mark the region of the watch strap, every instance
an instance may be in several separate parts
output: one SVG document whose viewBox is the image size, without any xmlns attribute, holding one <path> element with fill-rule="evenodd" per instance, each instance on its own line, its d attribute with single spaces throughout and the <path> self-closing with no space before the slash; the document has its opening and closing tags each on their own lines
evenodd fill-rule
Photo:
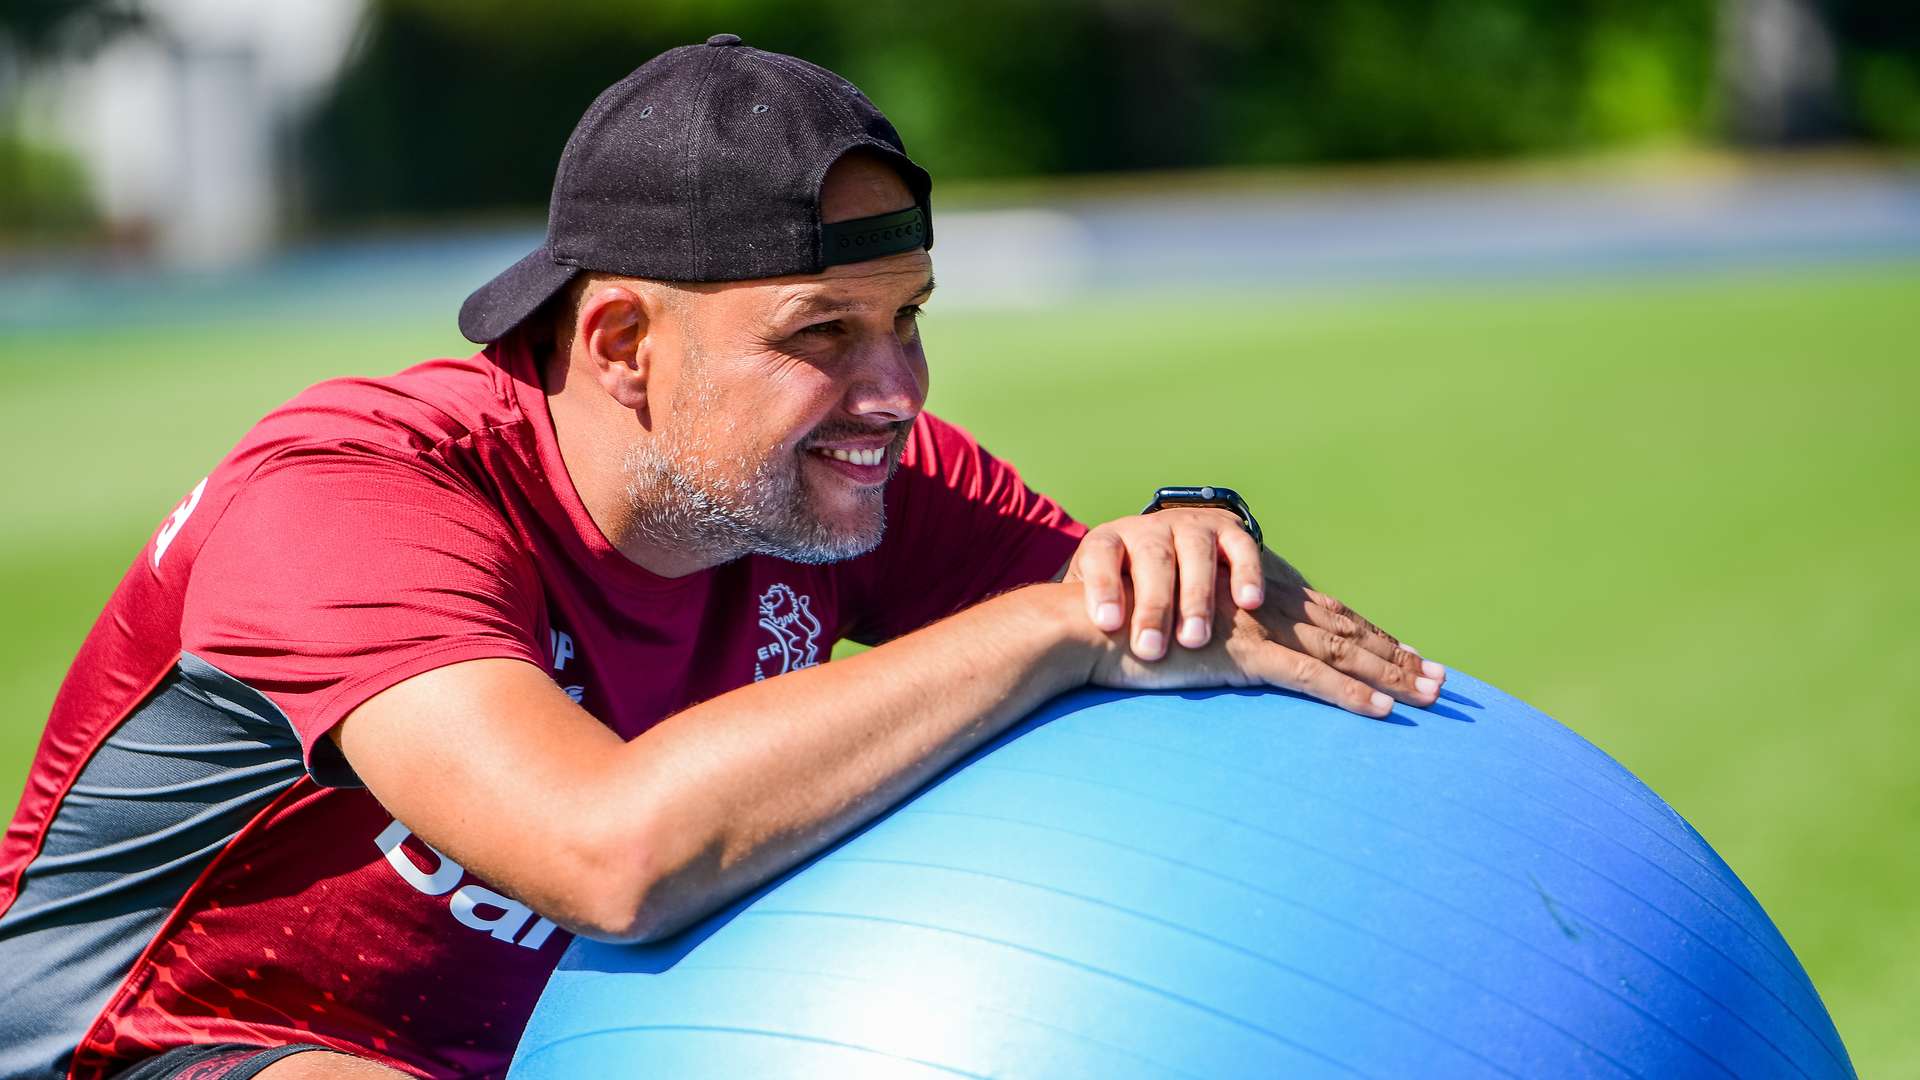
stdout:
<svg viewBox="0 0 1920 1080">
<path fill-rule="evenodd" d="M 1262 530 L 1245 500 L 1234 489 L 1213 485 L 1196 486 L 1166 486 L 1159 488 L 1141 514 L 1145 514 L 1172 507 L 1215 507 L 1230 510 L 1239 517 L 1243 526 L 1257 543 L 1263 543 Z"/>
</svg>

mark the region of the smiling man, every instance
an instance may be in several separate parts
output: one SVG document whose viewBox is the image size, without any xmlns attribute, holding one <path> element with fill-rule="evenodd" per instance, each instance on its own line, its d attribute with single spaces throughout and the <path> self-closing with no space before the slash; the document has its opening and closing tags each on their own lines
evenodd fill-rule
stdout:
<svg viewBox="0 0 1920 1080">
<path fill-rule="evenodd" d="M 161 525 L 108 604 L 61 689 L 0 865 L 0 1077 L 500 1077 L 531 1007 L 573 932 L 626 941 L 667 936 L 844 835 L 1051 696 L 1077 686 L 1280 685 L 1379 717 L 1397 700 L 1431 704 L 1445 675 L 1263 554 L 1251 514 L 1226 491 L 1163 492 L 1168 508 L 1084 530 L 960 429 L 923 412 L 930 377 L 916 318 L 933 289 L 928 178 L 861 92 L 823 69 L 722 36 L 656 57 L 593 103 L 561 157 L 545 245 L 470 297 L 460 327 L 483 351 L 380 378 L 323 382 L 262 420 Z M 840 638 L 877 646 L 847 661 L 823 663 Z"/>
</svg>

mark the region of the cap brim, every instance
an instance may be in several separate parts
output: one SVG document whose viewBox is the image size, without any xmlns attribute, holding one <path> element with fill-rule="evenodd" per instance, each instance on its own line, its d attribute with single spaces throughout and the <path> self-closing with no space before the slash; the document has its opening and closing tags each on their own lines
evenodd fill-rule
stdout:
<svg viewBox="0 0 1920 1080">
<path fill-rule="evenodd" d="M 544 244 L 469 295 L 461 307 L 458 320 L 460 330 L 469 341 L 482 344 L 494 342 L 505 336 L 563 288 L 581 271 L 577 268 L 555 262 Z"/>
</svg>

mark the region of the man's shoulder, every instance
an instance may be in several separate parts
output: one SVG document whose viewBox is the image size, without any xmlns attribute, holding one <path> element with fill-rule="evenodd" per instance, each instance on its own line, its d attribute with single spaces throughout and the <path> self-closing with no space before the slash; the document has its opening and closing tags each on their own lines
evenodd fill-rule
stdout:
<svg viewBox="0 0 1920 1080">
<path fill-rule="evenodd" d="M 1020 505 L 1009 507 L 1008 502 L 1024 505 L 1033 498 L 1014 463 L 990 450 L 973 431 L 930 413 L 922 413 L 916 420 L 901 456 L 900 475 L 909 482 L 892 486 L 894 499 L 911 499 L 914 492 L 937 488 L 945 497 L 957 496 L 965 502 L 982 504 L 1005 511 L 1019 511 Z"/>
<path fill-rule="evenodd" d="M 902 452 L 901 469 L 905 471 L 939 477 L 985 453 L 976 437 L 965 428 L 929 412 L 923 412 L 915 420 Z"/>
<path fill-rule="evenodd" d="M 470 357 L 432 359 L 384 377 L 341 377 L 314 384 L 262 418 L 242 441 L 237 452 L 269 455 L 295 445 L 333 444 L 413 454 L 454 443 L 478 432 L 520 423 L 523 419 L 509 375 L 482 353 Z"/>
</svg>

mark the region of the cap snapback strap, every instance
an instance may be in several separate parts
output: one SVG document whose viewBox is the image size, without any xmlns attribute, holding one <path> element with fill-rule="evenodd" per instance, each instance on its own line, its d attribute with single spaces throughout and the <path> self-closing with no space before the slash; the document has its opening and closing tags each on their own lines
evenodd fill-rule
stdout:
<svg viewBox="0 0 1920 1080">
<path fill-rule="evenodd" d="M 924 209 L 917 206 L 902 211 L 821 225 L 822 265 L 827 266 L 862 261 L 921 248 L 926 245 L 927 225 Z"/>
</svg>

